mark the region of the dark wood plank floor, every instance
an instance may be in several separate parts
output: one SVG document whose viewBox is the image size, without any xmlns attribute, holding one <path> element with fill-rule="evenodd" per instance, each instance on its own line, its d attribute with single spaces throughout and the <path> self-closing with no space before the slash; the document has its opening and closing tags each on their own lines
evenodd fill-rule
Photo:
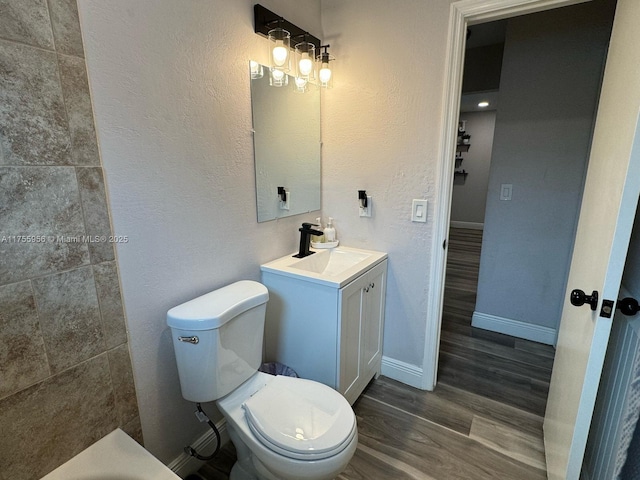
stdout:
<svg viewBox="0 0 640 480">
<path fill-rule="evenodd" d="M 412 479 L 447 480 L 546 479 L 542 438 L 542 421 L 553 358 L 553 349 L 547 346 L 473 328 L 470 324 L 475 302 L 481 240 L 481 231 L 452 229 L 450 237 L 440 355 L 439 382 L 434 392 L 425 392 L 384 377 L 373 380 L 354 406 L 358 421 L 359 441 L 358 449 L 348 467 L 338 478 L 342 480 Z M 229 443 L 217 458 L 197 472 L 205 480 L 226 480 L 235 457 L 233 446 Z"/>
<path fill-rule="evenodd" d="M 471 327 L 471 319 L 475 306 L 482 234 L 482 230 L 454 229 L 450 230 L 450 237 L 445 287 L 439 371 L 439 381 L 484 396 L 538 415 L 544 415 L 553 360 L 554 349 L 549 346 Z"/>
</svg>

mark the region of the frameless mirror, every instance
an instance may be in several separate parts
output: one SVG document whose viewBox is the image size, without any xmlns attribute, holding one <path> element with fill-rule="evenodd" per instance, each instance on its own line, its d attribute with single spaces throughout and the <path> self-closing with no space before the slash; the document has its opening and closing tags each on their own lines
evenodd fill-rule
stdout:
<svg viewBox="0 0 640 480">
<path fill-rule="evenodd" d="M 287 84 L 280 87 L 270 86 L 269 67 L 262 67 L 263 76 L 252 75 L 251 86 L 256 182 L 257 212 L 258 222 L 304 213 L 320 209 L 320 90 L 313 87 L 304 92 L 296 91 L 294 78 L 289 76 Z"/>
</svg>

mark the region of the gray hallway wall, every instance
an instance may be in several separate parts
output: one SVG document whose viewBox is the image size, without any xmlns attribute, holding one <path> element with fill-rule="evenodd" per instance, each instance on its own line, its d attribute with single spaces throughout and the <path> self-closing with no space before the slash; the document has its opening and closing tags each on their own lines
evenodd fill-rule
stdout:
<svg viewBox="0 0 640 480">
<path fill-rule="evenodd" d="M 561 310 L 584 178 L 605 55 L 610 33 L 613 10 L 604 0 L 512 19 L 508 22 L 489 184 L 478 292 L 473 325 L 552 344 Z M 512 201 L 500 201 L 501 184 L 513 184 Z"/>
</svg>

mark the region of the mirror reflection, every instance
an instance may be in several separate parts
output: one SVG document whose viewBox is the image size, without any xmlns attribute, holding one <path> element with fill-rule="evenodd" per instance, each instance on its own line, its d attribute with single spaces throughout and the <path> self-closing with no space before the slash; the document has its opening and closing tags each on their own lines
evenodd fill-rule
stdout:
<svg viewBox="0 0 640 480">
<path fill-rule="evenodd" d="M 296 91 L 294 78 L 287 75 L 287 81 L 279 82 L 282 86 L 272 86 L 268 67 L 257 68 L 252 61 L 251 91 L 254 138 L 254 148 L 256 179 L 257 212 L 258 222 L 304 213 L 320 209 L 320 92 L 315 86 L 303 92 Z"/>
</svg>

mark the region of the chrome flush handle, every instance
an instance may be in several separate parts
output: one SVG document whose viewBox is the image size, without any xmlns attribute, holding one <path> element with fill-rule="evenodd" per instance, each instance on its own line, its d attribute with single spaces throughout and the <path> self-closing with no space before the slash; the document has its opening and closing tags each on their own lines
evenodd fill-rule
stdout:
<svg viewBox="0 0 640 480">
<path fill-rule="evenodd" d="M 196 336 L 179 336 L 178 339 L 180 342 L 184 342 L 194 344 L 198 344 L 199 342 L 199 338 Z"/>
</svg>

